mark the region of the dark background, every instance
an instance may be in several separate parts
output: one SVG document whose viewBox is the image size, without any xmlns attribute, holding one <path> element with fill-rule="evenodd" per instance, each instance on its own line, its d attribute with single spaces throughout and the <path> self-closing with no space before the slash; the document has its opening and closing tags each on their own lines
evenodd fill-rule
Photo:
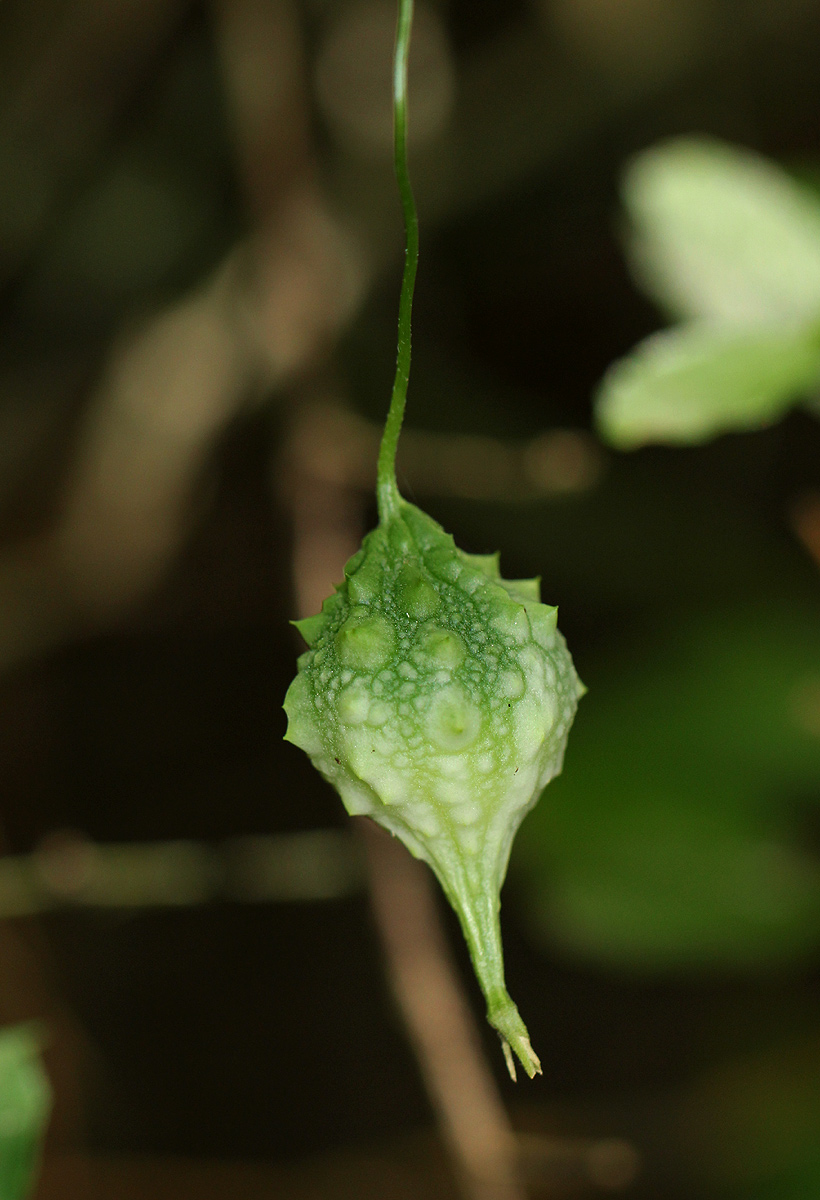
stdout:
<svg viewBox="0 0 820 1200">
<path fill-rule="evenodd" d="M 75 830 L 99 842 L 194 840 L 344 826 L 343 808 L 284 734 L 283 702 L 299 640 L 287 623 L 295 610 L 286 448 L 295 415 L 327 391 L 355 413 L 379 421 L 385 412 L 395 356 L 395 314 L 401 269 L 389 153 L 343 122 L 319 83 L 335 32 L 360 6 L 297 0 L 291 4 L 123 4 L 116 18 L 90 0 L 8 0 L 0 12 L 0 793 L 4 836 L 10 854 L 33 851 L 58 831 Z M 408 491 L 474 552 L 500 549 L 506 576 L 541 575 L 589 693 L 571 739 L 557 816 L 525 830 L 503 906 L 509 982 L 545 1063 L 545 1080 L 512 1089 L 488 1030 L 486 1049 L 518 1120 L 635 1140 L 648 1166 L 634 1194 L 811 1195 L 819 1127 L 819 720 L 811 741 L 769 752 L 764 768 L 736 731 L 763 713 L 788 664 L 798 683 L 819 679 L 818 570 L 795 533 L 793 507 L 820 479 L 820 429 L 809 414 L 797 411 L 772 430 L 727 437 L 693 451 L 650 448 L 624 457 L 584 441 L 598 466 L 589 484 L 564 495 L 502 503 Z M 590 432 L 592 391 L 607 365 L 666 320 L 632 284 L 622 253 L 618 188 L 623 163 L 654 140 L 691 131 L 738 141 L 818 179 L 820 8 L 797 0 L 544 0 L 433 5 L 453 98 L 415 150 L 423 237 L 408 426 L 430 432 L 529 438 L 555 428 Z M 63 1137 L 93 1151 L 299 1161 L 347 1146 L 378 1147 L 433 1120 L 382 969 L 365 894 L 316 903 L 245 905 L 217 900 L 170 912 L 64 908 L 7 931 L 23 941 L 77 1046 L 61 1110 Z M 205 431 L 191 468 L 159 517 L 146 503 L 141 522 L 166 521 L 173 533 L 153 559 L 117 536 L 115 502 L 90 567 L 66 567 L 53 532 L 68 524 L 89 444 L 105 441 L 112 363 L 131 339 L 203 287 L 229 259 L 242 279 L 287 271 L 272 244 L 294 245 L 286 205 L 306 178 L 341 228 L 355 230 L 367 280 L 341 317 L 323 315 L 329 298 L 312 275 L 306 301 L 319 329 L 286 363 L 280 355 L 274 317 L 246 351 L 246 375 L 220 420 Z M 647 769 L 668 744 L 686 765 L 669 774 L 703 800 L 698 814 L 722 812 L 736 837 L 759 836 L 789 846 L 806 867 L 796 900 L 788 878 L 767 909 L 736 930 L 712 892 L 732 870 L 733 832 L 708 870 L 678 838 L 675 788 Z M 652 880 L 610 938 L 618 879 L 630 875 L 629 854 L 607 860 L 591 924 L 581 929 L 568 896 L 578 895 L 590 845 L 611 846 L 607 823 L 630 787 L 606 756 L 621 748 L 664 850 L 686 886 L 666 897 L 644 931 L 639 914 L 653 908 Z M 293 95 L 256 126 L 243 110 L 237 27 L 277 14 L 285 36 L 269 51 Z M 375 90 L 383 66 L 363 44 L 353 81 L 333 85 Z M 445 917 L 477 1013 L 482 1011 L 452 919 Z M 658 740 L 650 715 L 681 700 Z M 735 1146 L 765 1143 L 761 1166 Z M 578 780 L 576 755 L 599 757 Z M 663 904 L 687 917 L 664 927 Z"/>
</svg>

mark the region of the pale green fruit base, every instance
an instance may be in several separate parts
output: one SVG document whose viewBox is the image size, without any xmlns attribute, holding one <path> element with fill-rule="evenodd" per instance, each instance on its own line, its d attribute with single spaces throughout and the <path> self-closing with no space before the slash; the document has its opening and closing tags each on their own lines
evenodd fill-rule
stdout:
<svg viewBox="0 0 820 1200">
<path fill-rule="evenodd" d="M 413 855 L 431 865 L 458 916 L 488 1008 L 488 1021 L 500 1034 L 509 1066 L 516 1055 L 530 1078 L 541 1069 L 525 1026 L 505 988 L 498 902 L 514 833 L 551 778 L 560 771 L 568 732 L 582 689 L 556 622 L 556 609 L 540 603 L 538 580 L 503 581 L 496 556 L 468 555 L 458 550 L 450 536 L 416 507 L 399 499 L 394 513 L 366 538 L 361 551 L 346 565 L 345 580 L 316 617 L 297 623 L 310 648 L 303 656 L 285 702 L 289 720 L 287 738 L 305 750 L 321 773 L 337 788 L 349 813 L 369 816 L 403 841 Z"/>
</svg>

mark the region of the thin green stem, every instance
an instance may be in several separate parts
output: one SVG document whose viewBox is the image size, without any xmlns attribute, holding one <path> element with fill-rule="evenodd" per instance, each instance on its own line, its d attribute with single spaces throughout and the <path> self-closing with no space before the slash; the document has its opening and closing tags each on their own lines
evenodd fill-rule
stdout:
<svg viewBox="0 0 820 1200">
<path fill-rule="evenodd" d="M 407 142 L 407 88 L 408 58 L 414 5 L 413 0 L 399 0 L 399 8 L 394 57 L 393 82 L 394 158 L 395 171 L 404 218 L 406 246 L 399 305 L 397 363 L 391 401 L 379 452 L 377 480 L 377 498 L 380 521 L 384 522 L 397 508 L 400 501 L 395 472 L 396 449 L 404 415 L 411 359 L 411 314 L 418 259 L 418 218 L 408 170 Z"/>
</svg>

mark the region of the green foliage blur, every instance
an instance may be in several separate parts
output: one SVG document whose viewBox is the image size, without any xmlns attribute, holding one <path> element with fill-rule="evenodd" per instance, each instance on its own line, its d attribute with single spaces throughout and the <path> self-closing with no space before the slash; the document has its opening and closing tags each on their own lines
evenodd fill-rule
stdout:
<svg viewBox="0 0 820 1200">
<path fill-rule="evenodd" d="M 684 613 L 591 668 L 595 699 L 582 712 L 574 739 L 575 767 L 555 786 L 528 825 L 518 860 L 530 877 L 532 927 L 583 955 L 647 969 L 707 965 L 757 967 L 807 956 L 820 945 L 820 863 L 804 848 L 804 825 L 819 794 L 820 604 L 773 592 L 764 603 L 752 594 L 728 608 Z M 646 288 L 687 323 L 653 336 L 608 371 L 597 397 L 597 418 L 604 437 L 622 449 L 653 442 L 698 444 L 721 433 L 769 424 L 820 385 L 820 199 L 763 158 L 719 143 L 686 139 L 645 151 L 627 170 L 622 190 L 631 220 L 631 251 L 635 272 Z"/>
<path fill-rule="evenodd" d="M 538 935 L 559 940 L 571 953 L 643 970 L 708 967 L 758 969 L 811 956 L 820 942 L 820 865 L 805 846 L 802 831 L 820 787 L 820 769 L 813 710 L 817 680 L 810 667 L 820 661 L 820 607 L 780 601 L 686 615 L 626 642 L 617 655 L 590 665 L 590 702 L 575 734 L 572 764 L 529 821 L 518 854 L 518 865 L 531 879 L 529 916 Z"/>
<path fill-rule="evenodd" d="M 752 579 L 733 603 L 682 608 L 625 639 L 616 653 L 599 657 L 586 671 L 592 695 L 574 730 L 572 763 L 525 826 L 516 856 L 533 936 L 578 958 L 641 973 L 810 970 L 820 947 L 820 860 L 813 840 L 820 794 L 820 596 L 765 583 L 758 595 Z M 647 339 L 607 371 L 596 396 L 596 419 L 603 437 L 621 450 L 653 443 L 697 445 L 724 433 L 766 427 L 806 400 L 816 401 L 820 379 L 820 201 L 812 191 L 757 155 L 719 142 L 687 138 L 646 150 L 627 167 L 622 192 L 630 220 L 629 251 L 637 280 L 681 324 Z M 786 1200 L 814 1194 L 820 1186 L 820 1101 L 816 1032 L 799 1047 L 777 1044 L 763 1061 L 717 1070 L 684 1103 L 715 1185 L 728 1196 Z"/>
<path fill-rule="evenodd" d="M 42 1144 L 51 1106 L 51 1090 L 39 1057 L 41 1034 L 27 1025 L 0 1029 L 0 1197 L 4 1200 L 27 1200 L 36 1182 Z"/>
<path fill-rule="evenodd" d="M 686 322 L 641 344 L 608 372 L 597 398 L 598 423 L 605 438 L 624 449 L 651 442 L 694 444 L 725 431 L 749 429 L 770 424 L 820 386 L 820 197 L 767 161 L 747 151 L 713 142 L 686 139 L 645 151 L 628 169 L 622 191 L 633 229 L 631 251 L 635 272 L 652 296 Z"/>
</svg>

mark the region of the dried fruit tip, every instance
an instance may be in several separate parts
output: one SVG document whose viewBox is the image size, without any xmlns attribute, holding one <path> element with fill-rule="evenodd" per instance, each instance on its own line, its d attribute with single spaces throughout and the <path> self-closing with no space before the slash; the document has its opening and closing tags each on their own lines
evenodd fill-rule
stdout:
<svg viewBox="0 0 820 1200">
<path fill-rule="evenodd" d="M 505 1060 L 511 1079 L 515 1082 L 517 1078 L 513 1051 L 531 1080 L 537 1074 L 542 1074 L 541 1062 L 532 1047 L 528 1032 L 515 1004 L 505 991 L 498 1003 L 490 1006 L 487 1014 L 488 1022 L 496 1029 L 500 1036 Z"/>
</svg>

